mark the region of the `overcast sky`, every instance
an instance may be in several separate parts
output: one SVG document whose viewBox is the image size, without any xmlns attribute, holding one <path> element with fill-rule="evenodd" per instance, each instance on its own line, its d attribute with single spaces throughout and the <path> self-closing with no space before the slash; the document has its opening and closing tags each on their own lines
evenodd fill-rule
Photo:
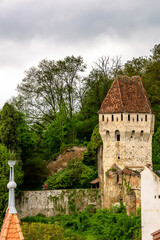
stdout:
<svg viewBox="0 0 160 240">
<path fill-rule="evenodd" d="M 150 55 L 150 50 L 156 44 L 160 43 L 160 0 L 56 0 L 1 0 L 0 3 L 0 92 L 0 108 L 12 96 L 17 94 L 15 90 L 18 83 L 20 83 L 24 76 L 24 71 L 33 66 L 37 66 L 38 62 L 45 58 L 55 60 L 62 59 L 66 56 L 72 55 L 76 56 L 81 55 L 89 69 L 95 61 L 100 57 L 105 55 L 114 56 L 122 56 L 122 62 L 131 61 L 133 57 L 146 56 Z"/>
</svg>

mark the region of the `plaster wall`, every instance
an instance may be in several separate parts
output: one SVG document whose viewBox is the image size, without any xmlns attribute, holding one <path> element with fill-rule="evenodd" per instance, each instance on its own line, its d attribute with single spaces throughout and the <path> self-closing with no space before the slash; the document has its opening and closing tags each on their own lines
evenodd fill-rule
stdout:
<svg viewBox="0 0 160 240">
<path fill-rule="evenodd" d="M 153 238 L 150 234 L 160 229 L 160 178 L 153 172 L 148 168 L 147 167 L 142 171 L 141 176 L 141 208 L 142 228 L 142 240 L 152 240 Z"/>
<path fill-rule="evenodd" d="M 91 205 L 98 209 L 102 208 L 101 207 L 101 190 L 99 189 L 71 189 L 67 190 L 53 190 L 31 191 L 24 191 L 21 197 L 20 198 L 16 200 L 16 208 L 20 219 L 27 216 L 35 216 L 39 213 L 41 213 L 47 216 L 48 217 L 56 215 L 59 213 L 63 214 L 67 214 L 72 213 L 75 211 L 80 211 L 84 210 L 87 206 Z"/>
</svg>

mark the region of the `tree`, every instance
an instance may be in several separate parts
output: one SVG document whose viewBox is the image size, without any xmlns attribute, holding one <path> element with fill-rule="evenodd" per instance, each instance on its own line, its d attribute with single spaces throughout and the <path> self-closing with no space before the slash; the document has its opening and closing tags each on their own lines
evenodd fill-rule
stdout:
<svg viewBox="0 0 160 240">
<path fill-rule="evenodd" d="M 5 103 L 1 112 L 0 127 L 0 138 L 2 143 L 10 150 L 16 152 L 20 157 L 20 154 L 21 150 L 19 146 L 20 144 L 20 139 L 18 135 L 18 116 L 16 111 L 12 105 L 7 103 Z"/>
<path fill-rule="evenodd" d="M 139 76 L 143 77 L 143 76 L 146 72 L 146 68 L 148 63 L 148 59 L 143 57 L 138 57 L 140 58 L 133 58 L 131 61 L 127 61 L 124 65 L 124 67 L 123 74 L 131 76 Z"/>
<path fill-rule="evenodd" d="M 76 110 L 75 107 L 78 101 L 77 96 L 78 83 L 81 79 L 79 74 L 84 71 L 86 66 L 83 62 L 83 60 L 80 56 L 78 57 L 70 56 L 72 57 L 67 57 L 63 60 L 60 60 L 56 62 L 52 60 L 42 60 L 39 64 L 37 68 L 33 67 L 26 71 L 26 76 L 18 86 L 17 88 L 20 95 L 17 98 L 17 102 L 20 98 L 20 104 L 27 107 L 30 117 L 34 118 L 34 122 L 39 121 L 43 118 L 50 122 L 55 119 L 55 115 L 59 110 L 62 104 L 67 107 L 70 117 L 72 117 L 73 112 Z"/>
<path fill-rule="evenodd" d="M 118 73 L 121 73 L 122 66 L 121 65 L 121 59 L 117 57 L 115 58 L 109 59 L 111 58 L 104 56 L 106 57 L 101 57 L 94 65 L 88 77 L 84 78 L 83 80 L 84 88 L 83 92 L 85 93 L 82 100 L 81 106 L 82 106 L 81 110 L 83 115 L 85 119 L 95 116 L 97 117 L 97 112 L 99 109 L 108 91 L 113 80 Z M 95 124 L 99 123 L 97 121 Z"/>
</svg>

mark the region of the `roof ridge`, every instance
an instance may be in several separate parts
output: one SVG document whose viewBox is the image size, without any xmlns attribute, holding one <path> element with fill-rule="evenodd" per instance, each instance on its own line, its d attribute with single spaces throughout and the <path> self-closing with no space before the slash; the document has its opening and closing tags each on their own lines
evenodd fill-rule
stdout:
<svg viewBox="0 0 160 240">
<path fill-rule="evenodd" d="M 119 91 L 121 103 L 122 105 L 122 112 L 124 109 L 124 107 L 122 99 L 121 91 L 118 79 L 118 75 L 117 74 L 117 78 L 116 78 Z"/>
<path fill-rule="evenodd" d="M 148 106 L 150 110 L 150 114 L 152 111 L 152 110 L 151 106 L 149 102 L 149 100 L 147 96 L 146 90 L 144 88 L 141 77 L 139 75 L 140 81 L 140 82 L 144 95 L 147 102 Z"/>
</svg>

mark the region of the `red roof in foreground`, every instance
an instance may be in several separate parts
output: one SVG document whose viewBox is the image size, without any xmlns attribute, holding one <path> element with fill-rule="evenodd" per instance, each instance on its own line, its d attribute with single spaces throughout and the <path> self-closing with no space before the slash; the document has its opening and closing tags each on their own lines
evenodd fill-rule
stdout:
<svg viewBox="0 0 160 240">
<path fill-rule="evenodd" d="M 2 227 L 0 235 L 0 240 L 24 240 L 24 239 L 20 225 L 19 218 L 18 220 L 18 215 L 16 214 L 11 214 L 10 215 L 9 210 L 8 210 L 5 217 Z"/>
<path fill-rule="evenodd" d="M 138 76 L 133 77 L 123 76 L 117 76 L 113 83 L 112 84 L 103 102 L 98 113 L 102 114 L 109 113 L 121 113 L 125 112 L 130 113 L 151 113 L 153 112 L 145 90 L 142 83 L 141 78 Z"/>
<path fill-rule="evenodd" d="M 153 237 L 153 240 L 160 240 L 160 230 L 158 230 L 150 235 L 154 236 Z"/>
</svg>

